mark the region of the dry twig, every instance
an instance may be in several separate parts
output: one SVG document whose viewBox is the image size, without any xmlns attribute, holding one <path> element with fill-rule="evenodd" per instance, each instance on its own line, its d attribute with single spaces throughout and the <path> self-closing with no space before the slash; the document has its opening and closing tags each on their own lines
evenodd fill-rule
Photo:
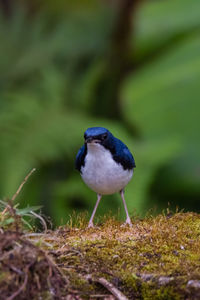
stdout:
<svg viewBox="0 0 200 300">
<path fill-rule="evenodd" d="M 25 288 L 27 284 L 28 280 L 28 273 L 29 269 L 31 266 L 32 264 L 33 266 L 33 262 L 31 262 L 27 267 L 25 272 L 25 276 L 23 284 L 20 286 L 20 288 L 9 297 L 8 296 L 7 300 L 12 300 L 18 296 Z"/>
<path fill-rule="evenodd" d="M 20 185 L 15 194 L 12 196 L 11 201 L 14 202 L 14 201 L 20 192 L 24 185 L 27 181 L 30 176 L 31 176 L 34 171 L 36 171 L 36 168 L 33 168 L 24 179 L 22 183 Z"/>
<path fill-rule="evenodd" d="M 22 183 L 20 185 L 15 194 L 12 196 L 11 200 L 12 204 L 20 192 L 22 188 L 27 181 L 30 176 L 31 176 L 34 171 L 36 171 L 36 168 L 33 168 L 24 179 Z M 2 214 L 3 215 L 4 215 L 10 207 L 11 210 L 11 205 L 8 204 L 3 211 Z"/>
<path fill-rule="evenodd" d="M 36 213 L 32 211 L 31 210 L 31 214 L 35 216 L 36 218 L 40 219 L 41 222 L 44 228 L 44 234 L 46 234 L 47 230 L 47 225 L 43 217 Z"/>
<path fill-rule="evenodd" d="M 30 241 L 29 241 L 26 239 L 20 238 L 20 241 L 22 241 L 22 243 L 32 247 L 39 253 L 41 253 L 46 259 L 49 265 L 49 268 L 53 269 L 51 270 L 56 270 L 62 277 L 67 285 L 69 285 L 69 281 L 68 279 L 63 272 L 56 264 L 53 259 L 49 256 L 45 250 L 39 248 Z"/>
<path fill-rule="evenodd" d="M 102 278 L 93 279 L 93 281 L 97 282 L 104 286 L 109 292 L 111 292 L 112 295 L 116 297 L 116 299 L 121 300 L 128 300 L 128 298 L 120 291 L 112 284 L 105 279 L 106 278 L 100 277 Z"/>
<path fill-rule="evenodd" d="M 23 283 L 19 289 L 8 298 L 6 299 L 8 300 L 12 300 L 18 296 L 23 290 L 26 286 L 28 279 L 28 274 L 25 274 L 25 278 Z"/>
</svg>

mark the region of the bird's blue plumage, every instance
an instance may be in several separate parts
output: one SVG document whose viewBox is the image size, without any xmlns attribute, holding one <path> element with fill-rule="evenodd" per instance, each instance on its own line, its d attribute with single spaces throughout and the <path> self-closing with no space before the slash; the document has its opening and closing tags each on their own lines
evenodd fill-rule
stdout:
<svg viewBox="0 0 200 300">
<path fill-rule="evenodd" d="M 81 166 L 84 166 L 84 162 L 87 151 L 87 147 L 85 143 L 79 150 L 77 156 L 76 155 L 75 167 L 80 173 L 81 171 Z"/>
<path fill-rule="evenodd" d="M 109 132 L 106 128 L 102 127 L 93 127 L 89 128 L 85 131 L 84 136 L 85 137 L 94 136 L 92 137 L 98 136 L 105 133 Z"/>
<path fill-rule="evenodd" d="M 132 169 L 136 167 L 134 158 L 133 157 L 127 146 L 120 140 L 114 137 L 114 143 L 115 145 L 113 153 L 111 152 L 113 156 L 113 159 L 117 162 L 121 164 L 125 170 L 128 169 Z"/>
<path fill-rule="evenodd" d="M 101 141 L 101 145 L 102 145 L 111 152 L 112 156 L 115 161 L 123 166 L 124 170 L 130 170 L 136 167 L 134 159 L 131 153 L 126 145 L 120 140 L 114 137 L 106 128 L 100 127 L 93 127 L 87 129 L 84 134 L 85 139 L 91 137 L 95 139 L 100 137 L 105 134 L 107 134 L 107 138 L 106 139 Z M 75 164 L 77 169 L 81 172 L 81 167 L 84 166 L 85 161 L 85 157 L 87 153 L 87 144 L 85 143 L 80 149 L 77 155 Z"/>
</svg>

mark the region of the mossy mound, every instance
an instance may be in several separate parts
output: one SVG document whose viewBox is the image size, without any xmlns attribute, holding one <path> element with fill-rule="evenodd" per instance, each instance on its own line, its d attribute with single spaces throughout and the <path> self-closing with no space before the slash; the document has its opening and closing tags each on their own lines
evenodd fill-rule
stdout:
<svg viewBox="0 0 200 300">
<path fill-rule="evenodd" d="M 133 220 L 133 227 L 121 227 L 119 222 L 111 218 L 98 227 L 87 229 L 85 220 L 81 220 L 79 227 L 68 226 L 62 227 L 55 231 L 50 231 L 46 233 L 38 233 L 6 231 L 2 230 L 0 237 L 0 287 L 2 299 L 107 299 L 192 299 L 200 299 L 200 215 L 193 213 L 177 213 L 173 215 L 163 215 Z"/>
</svg>

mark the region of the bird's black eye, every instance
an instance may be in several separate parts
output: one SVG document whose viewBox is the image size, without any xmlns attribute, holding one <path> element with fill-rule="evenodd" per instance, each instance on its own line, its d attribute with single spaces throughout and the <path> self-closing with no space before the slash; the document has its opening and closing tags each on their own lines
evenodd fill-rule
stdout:
<svg viewBox="0 0 200 300">
<path fill-rule="evenodd" d="M 107 138 L 108 134 L 106 133 L 102 135 L 102 140 L 105 140 Z"/>
<path fill-rule="evenodd" d="M 84 138 L 85 140 L 87 136 L 85 135 L 87 134 L 84 134 Z"/>
</svg>

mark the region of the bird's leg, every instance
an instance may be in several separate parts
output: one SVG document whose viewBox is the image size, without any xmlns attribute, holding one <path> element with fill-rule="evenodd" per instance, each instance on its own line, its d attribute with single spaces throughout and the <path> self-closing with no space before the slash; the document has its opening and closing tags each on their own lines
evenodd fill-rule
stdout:
<svg viewBox="0 0 200 300">
<path fill-rule="evenodd" d="M 126 220 L 125 224 L 129 224 L 127 225 L 132 226 L 131 220 L 129 216 L 127 207 L 124 196 L 124 191 L 123 188 L 120 192 L 120 193 L 123 203 L 126 214 Z"/>
<path fill-rule="evenodd" d="M 96 203 L 90 219 L 89 221 L 88 228 L 93 227 L 94 227 L 93 223 L 93 219 L 94 217 L 98 206 L 102 196 L 99 194 L 97 194 L 97 202 Z"/>
</svg>

